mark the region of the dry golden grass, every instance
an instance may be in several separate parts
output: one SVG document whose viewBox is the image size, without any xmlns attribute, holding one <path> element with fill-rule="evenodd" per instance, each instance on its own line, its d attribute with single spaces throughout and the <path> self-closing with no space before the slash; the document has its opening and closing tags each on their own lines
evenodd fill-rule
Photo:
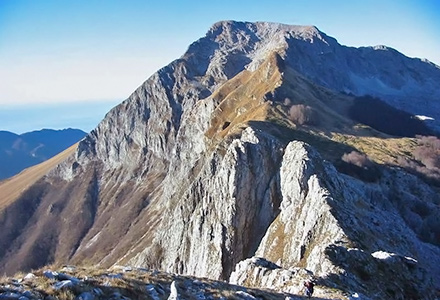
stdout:
<svg viewBox="0 0 440 300">
<path fill-rule="evenodd" d="M 277 54 L 273 53 L 255 72 L 243 71 L 235 77 L 227 82 L 215 92 L 211 97 L 220 103 L 219 104 L 213 114 L 212 119 L 211 126 L 206 133 L 207 137 L 214 140 L 222 140 L 225 136 L 234 132 L 247 122 L 252 121 L 262 121 L 267 119 L 267 113 L 270 107 L 269 102 L 264 100 L 264 96 L 278 87 L 281 81 L 281 73 Z"/>
<path fill-rule="evenodd" d="M 26 169 L 12 178 L 5 180 L 0 183 L 0 210 L 7 206 L 13 202 L 29 187 L 32 185 L 45 175 L 52 169 L 67 158 L 69 156 L 74 153 L 76 149 L 78 144 L 74 144 L 69 148 L 48 160 L 35 166 Z"/>
<path fill-rule="evenodd" d="M 398 165 L 397 159 L 400 157 L 413 158 L 412 153 L 417 145 L 415 138 L 388 138 L 365 136 L 360 136 L 346 135 L 337 133 L 332 136 L 333 140 L 350 146 L 354 148 L 358 151 L 367 155 L 369 159 L 379 164 Z"/>
<path fill-rule="evenodd" d="M 276 245 L 268 254 L 267 259 L 274 262 L 284 259 L 283 258 L 285 242 L 285 232 L 284 234 L 285 229 L 285 225 L 281 220 L 281 215 L 278 215 L 274 221 L 273 221 L 271 227 L 275 228 L 275 232 L 273 234 L 269 235 L 270 239 L 269 239 L 265 242 L 269 245 Z M 277 239 L 276 241 L 274 240 Z"/>
<path fill-rule="evenodd" d="M 283 63 L 276 53 L 272 53 L 255 72 L 243 71 L 220 87 L 211 97 L 219 103 L 213 114 L 210 128 L 206 131 L 206 136 L 215 144 L 229 136 L 233 136 L 238 133 L 251 122 L 258 122 L 269 131 L 269 123 L 276 124 L 281 128 L 279 134 L 286 141 L 296 139 L 306 142 L 314 146 L 327 159 L 334 161 L 340 160 L 342 155 L 347 151 L 355 149 L 368 155 L 372 161 L 382 164 L 397 164 L 397 157 L 408 157 L 416 145 L 412 139 L 404 138 L 392 138 L 367 126 L 358 124 L 347 117 L 349 108 L 352 102 L 352 97 L 335 93 L 323 87 L 317 86 L 290 68 L 284 68 Z M 317 115 L 317 124 L 310 126 L 297 126 L 289 116 L 289 110 L 292 105 L 305 104 L 313 108 Z M 267 100 L 265 95 L 274 94 L 279 90 L 284 95 L 289 95 L 289 99 L 277 99 Z"/>
</svg>

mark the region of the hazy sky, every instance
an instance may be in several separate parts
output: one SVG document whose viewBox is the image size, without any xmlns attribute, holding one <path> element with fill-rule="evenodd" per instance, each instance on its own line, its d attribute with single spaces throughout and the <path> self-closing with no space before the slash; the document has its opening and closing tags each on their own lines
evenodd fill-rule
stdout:
<svg viewBox="0 0 440 300">
<path fill-rule="evenodd" d="M 125 99 L 156 70 L 182 55 L 190 43 L 203 36 L 212 24 L 220 20 L 259 21 L 270 21 L 291 24 L 314 25 L 343 44 L 351 46 L 388 45 L 411 57 L 427 58 L 440 66 L 440 1 L 411 0 L 351 1 L 306 0 L 228 1 L 185 1 L 181 0 L 141 1 L 92 1 L 0 0 L 0 130 L 21 131 L 51 127 L 51 122 L 24 130 L 24 125 L 33 118 L 45 123 L 37 113 L 46 108 L 45 115 L 55 114 L 64 115 L 53 108 L 74 106 L 85 111 L 88 103 L 99 103 L 100 110 L 96 108 L 96 124 L 111 107 Z M 10 118 L 7 126 L 4 121 L 5 112 L 11 115 L 17 113 L 16 122 L 22 122 L 21 129 L 13 129 Z M 94 127 L 91 120 L 86 127 L 79 118 L 72 126 L 88 131 Z M 28 115 L 23 121 L 18 113 L 20 108 L 27 109 Z M 71 117 L 67 109 L 64 117 L 67 121 Z M 63 124 L 55 127 L 63 129 Z"/>
</svg>

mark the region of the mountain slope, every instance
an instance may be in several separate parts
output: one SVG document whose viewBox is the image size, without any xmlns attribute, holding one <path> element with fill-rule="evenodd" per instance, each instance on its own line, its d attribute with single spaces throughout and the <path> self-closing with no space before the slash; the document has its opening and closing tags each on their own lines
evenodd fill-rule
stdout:
<svg viewBox="0 0 440 300">
<path fill-rule="evenodd" d="M 59 153 L 77 142 L 87 134 L 81 130 L 73 129 L 56 130 L 42 129 L 44 130 L 30 132 L 19 135 L 5 131 L 0 131 L 0 179 L 4 179 L 17 174 L 24 169 L 31 166 L 42 162 Z"/>
<path fill-rule="evenodd" d="M 261 265 L 238 268 L 245 259 L 258 255 L 277 264 L 272 274 L 294 268 L 306 268 L 302 274 L 312 274 L 324 284 L 348 292 L 360 292 L 371 297 L 400 297 L 407 286 L 415 298 L 431 297 L 440 286 L 440 264 L 434 264 L 440 256 L 438 223 L 440 202 L 436 187 L 399 168 L 399 158 L 415 159 L 411 154 L 417 144 L 417 138 L 399 138 L 358 122 L 349 111 L 366 89 L 391 105 L 398 99 L 400 107 L 418 113 L 404 103 L 418 94 L 426 96 L 425 108 L 435 113 L 437 105 L 435 83 L 440 74 L 439 68 L 422 61 L 408 59 L 398 52 L 386 50 L 395 62 L 396 74 L 382 68 L 384 48 L 346 48 L 314 27 L 225 21 L 215 24 L 202 39 L 192 44 L 184 55 L 152 76 L 126 100 L 110 111 L 96 129 L 80 142 L 76 151 L 0 213 L 0 226 L 9 230 L 0 232 L 0 259 L 2 270 L 7 273 L 34 268 L 50 263 L 67 262 L 108 266 L 119 264 L 155 267 L 172 272 L 222 279 L 247 277 L 247 270 L 263 270 Z M 390 94 L 388 89 L 378 89 L 369 81 L 353 79 L 353 75 L 379 79 L 390 87 L 411 87 L 405 95 Z M 384 269 L 387 263 L 399 274 L 395 281 L 380 285 L 371 272 Z M 342 160 L 343 156 L 356 150 L 371 155 L 370 164 L 357 166 Z M 248 285 L 268 283 L 263 271 L 260 277 L 245 280 Z M 385 253 L 394 259 L 383 261 L 377 253 Z M 287 286 L 272 283 L 271 288 L 282 290 Z M 25 217 L 17 208 L 28 206 Z M 419 275 L 408 284 L 412 272 Z M 326 52 L 329 58 L 319 58 Z M 414 77 L 421 79 L 414 85 Z M 13 220 L 26 220 L 23 224 Z"/>
<path fill-rule="evenodd" d="M 0 183 L 0 194 L 2 195 L 0 205 L 0 210 L 7 206 L 13 202 L 29 187 L 35 184 L 39 180 L 47 174 L 51 169 L 55 167 L 76 151 L 77 145 L 76 143 L 64 151 L 42 163 L 24 170 L 22 173 L 11 178 L 5 180 Z"/>
</svg>

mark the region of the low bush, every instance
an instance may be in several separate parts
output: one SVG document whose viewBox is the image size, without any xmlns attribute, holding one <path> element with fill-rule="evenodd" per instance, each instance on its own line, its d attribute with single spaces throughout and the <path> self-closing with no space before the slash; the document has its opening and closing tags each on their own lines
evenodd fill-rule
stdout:
<svg viewBox="0 0 440 300">
<path fill-rule="evenodd" d="M 353 152 L 343 154 L 340 162 L 336 164 L 337 169 L 341 172 L 364 181 L 370 182 L 374 182 L 380 178 L 380 172 L 377 166 L 364 154 L 360 153 L 356 151 L 351 151 Z"/>
<path fill-rule="evenodd" d="M 351 151 L 353 152 L 343 154 L 343 156 L 341 158 L 343 161 L 357 166 L 363 168 L 367 168 L 370 166 L 372 166 L 372 163 L 365 154 L 360 153 L 356 151 Z"/>
<path fill-rule="evenodd" d="M 317 113 L 310 106 L 302 105 L 304 104 L 301 104 L 297 105 L 293 105 L 289 110 L 289 117 L 295 124 L 300 125 L 316 125 L 318 122 Z"/>
<path fill-rule="evenodd" d="M 429 169 L 436 170 L 440 171 L 440 139 L 434 136 L 417 136 L 419 145 L 416 148 L 413 153 L 415 159 L 419 161 Z"/>
</svg>

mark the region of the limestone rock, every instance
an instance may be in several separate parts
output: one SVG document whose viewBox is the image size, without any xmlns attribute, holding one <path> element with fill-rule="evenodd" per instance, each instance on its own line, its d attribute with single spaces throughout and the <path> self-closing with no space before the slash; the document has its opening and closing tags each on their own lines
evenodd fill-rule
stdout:
<svg viewBox="0 0 440 300">
<path fill-rule="evenodd" d="M 174 280 L 171 284 L 170 289 L 170 297 L 169 295 L 168 300 L 176 300 L 180 299 L 179 296 L 176 286 L 176 284 Z"/>
<path fill-rule="evenodd" d="M 310 147 L 300 142 L 292 142 L 286 147 L 280 173 L 281 190 L 283 197 L 280 207 L 282 212 L 273 222 L 261 242 L 256 254 L 276 262 L 286 269 L 295 266 L 302 266 L 324 280 L 346 286 L 347 290 L 356 291 L 369 295 L 373 290 L 385 297 L 400 297 L 405 294 L 429 298 L 432 294 L 439 269 L 430 264 L 439 260 L 439 249 L 432 245 L 419 243 L 410 227 L 398 212 L 400 204 L 393 205 L 386 201 L 389 188 L 386 184 L 367 184 L 338 173 L 331 165 L 319 158 L 318 154 Z M 274 283 L 274 272 L 248 271 L 249 267 L 240 268 L 240 263 L 230 279 L 236 282 L 245 282 L 249 280 L 250 285 L 283 288 L 282 282 Z M 411 198 L 410 187 L 402 184 L 401 188 L 409 196 L 400 198 L 401 204 Z M 374 285 L 378 282 L 386 282 L 391 277 L 395 278 L 388 284 Z M 381 249 L 387 249 L 401 254 L 388 254 Z M 364 249 L 349 248 L 353 244 L 357 244 Z M 252 277 L 249 273 L 262 275 Z M 261 267 L 252 266 L 253 270 Z M 420 280 L 424 283 L 416 284 Z"/>
</svg>

